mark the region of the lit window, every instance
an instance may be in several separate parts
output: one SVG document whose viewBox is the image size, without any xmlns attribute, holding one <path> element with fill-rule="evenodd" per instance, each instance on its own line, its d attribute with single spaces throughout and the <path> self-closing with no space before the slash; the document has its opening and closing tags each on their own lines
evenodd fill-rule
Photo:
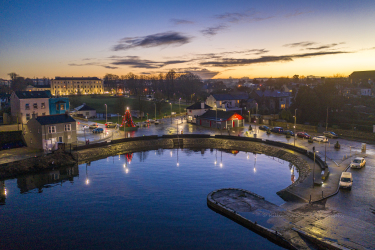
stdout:
<svg viewBox="0 0 375 250">
<path fill-rule="evenodd" d="M 280 105 L 281 109 L 285 109 L 285 104 L 282 104 Z"/>
<path fill-rule="evenodd" d="M 34 109 L 38 109 L 38 104 L 36 103 L 34 103 L 33 106 Z"/>
<path fill-rule="evenodd" d="M 71 124 L 65 124 L 65 126 L 64 130 L 67 131 L 71 131 Z"/>
<path fill-rule="evenodd" d="M 30 114 L 28 113 L 26 113 L 26 120 L 30 120 Z"/>
<path fill-rule="evenodd" d="M 49 134 L 56 133 L 56 126 L 49 126 L 48 128 L 48 132 L 51 133 Z"/>
<path fill-rule="evenodd" d="M 30 108 L 29 104 L 25 104 L 25 109 L 27 110 L 31 109 Z"/>
<path fill-rule="evenodd" d="M 60 110 L 65 110 L 65 104 L 60 104 Z"/>
</svg>

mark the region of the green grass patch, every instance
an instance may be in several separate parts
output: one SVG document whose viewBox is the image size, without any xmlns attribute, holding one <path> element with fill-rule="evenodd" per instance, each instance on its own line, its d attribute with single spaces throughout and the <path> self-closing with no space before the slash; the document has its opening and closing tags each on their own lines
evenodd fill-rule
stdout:
<svg viewBox="0 0 375 250">
<path fill-rule="evenodd" d="M 71 108 L 72 109 L 81 105 L 84 103 L 90 107 L 96 109 L 97 113 L 105 113 L 106 109 L 105 104 L 107 104 L 107 113 L 118 114 L 123 115 L 127 107 L 131 110 L 142 110 L 145 116 L 142 120 L 145 121 L 148 112 L 149 119 L 155 119 L 155 106 L 154 102 L 145 100 L 141 100 L 133 98 L 127 98 L 123 96 L 117 96 L 99 95 L 91 96 L 83 95 L 81 96 L 71 96 L 69 97 Z M 181 104 L 179 108 L 179 104 L 172 104 L 172 111 L 171 109 L 171 104 L 163 102 L 157 104 L 156 111 L 156 118 L 159 119 L 166 115 L 170 115 L 173 112 L 179 113 L 179 109 L 181 112 L 186 112 L 185 109 L 188 105 Z M 117 123 L 117 117 L 108 119 L 106 120 Z M 141 121 L 141 119 L 132 118 L 134 122 Z"/>
</svg>

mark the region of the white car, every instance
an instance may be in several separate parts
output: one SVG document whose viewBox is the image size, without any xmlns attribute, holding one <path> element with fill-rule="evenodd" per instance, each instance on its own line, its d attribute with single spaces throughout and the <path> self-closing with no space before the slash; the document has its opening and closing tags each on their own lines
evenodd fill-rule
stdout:
<svg viewBox="0 0 375 250">
<path fill-rule="evenodd" d="M 362 157 L 358 157 L 354 159 L 350 165 L 351 168 L 361 168 L 365 166 L 366 162 L 364 158 Z"/>
<path fill-rule="evenodd" d="M 340 188 L 346 188 L 350 190 L 351 190 L 353 181 L 352 176 L 353 175 L 349 172 L 343 172 L 341 175 L 339 184 Z"/>
<path fill-rule="evenodd" d="M 328 139 L 324 136 L 318 136 L 311 138 L 315 141 L 322 142 L 328 142 Z"/>
<path fill-rule="evenodd" d="M 88 129 L 90 127 L 88 125 L 84 125 L 83 124 L 82 129 Z"/>
</svg>

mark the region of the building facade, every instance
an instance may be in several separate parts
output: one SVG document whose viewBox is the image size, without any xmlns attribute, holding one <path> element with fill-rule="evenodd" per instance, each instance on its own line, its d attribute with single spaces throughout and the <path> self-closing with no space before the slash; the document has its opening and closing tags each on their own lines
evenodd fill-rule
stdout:
<svg viewBox="0 0 375 250">
<path fill-rule="evenodd" d="M 51 92 L 53 96 L 73 95 L 90 94 L 104 94 L 103 80 L 96 77 L 55 77 L 55 79 L 51 80 Z"/>
<path fill-rule="evenodd" d="M 69 98 L 65 97 L 58 97 L 56 98 L 50 98 L 49 101 L 49 105 L 50 115 L 60 114 L 64 114 L 70 109 L 70 105 Z"/>
<path fill-rule="evenodd" d="M 88 106 L 84 103 L 84 104 L 75 108 L 74 109 L 74 114 L 79 117 L 88 118 L 92 118 L 96 117 L 96 111 L 95 109 Z"/>
<path fill-rule="evenodd" d="M 10 100 L 11 106 L 11 112 L 12 120 L 15 122 L 26 124 L 32 117 L 33 114 L 37 116 L 44 116 L 50 114 L 49 109 L 49 95 L 44 91 L 16 91 L 11 94 Z"/>
<path fill-rule="evenodd" d="M 50 150 L 57 148 L 57 143 L 72 143 L 77 141 L 76 128 L 76 121 L 72 117 L 67 114 L 61 114 L 57 115 L 53 115 L 34 117 L 28 121 L 27 125 L 27 129 L 24 137 L 28 147 L 39 149 Z"/>
<path fill-rule="evenodd" d="M 196 121 L 196 117 L 202 115 L 209 110 L 213 108 L 203 103 L 198 102 L 186 108 L 187 114 L 187 122 L 190 122 L 195 123 Z"/>
<path fill-rule="evenodd" d="M 249 98 L 249 96 L 245 93 L 241 93 L 239 94 L 213 94 L 209 96 L 206 100 L 206 104 L 210 106 L 214 109 L 216 109 L 224 111 L 236 111 L 242 113 L 242 108 L 246 106 L 246 103 Z"/>
<path fill-rule="evenodd" d="M 244 127 L 245 125 L 245 121 L 243 117 L 239 114 L 235 112 L 229 112 L 214 110 L 208 110 L 208 111 L 203 114 L 203 115 L 196 117 L 196 124 L 202 126 L 206 127 L 210 127 L 220 129 L 225 129 L 239 127 Z"/>
</svg>

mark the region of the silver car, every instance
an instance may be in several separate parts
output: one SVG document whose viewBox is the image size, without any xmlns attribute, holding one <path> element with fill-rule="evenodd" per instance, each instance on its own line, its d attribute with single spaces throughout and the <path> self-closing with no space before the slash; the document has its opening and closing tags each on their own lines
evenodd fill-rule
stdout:
<svg viewBox="0 0 375 250">
<path fill-rule="evenodd" d="M 365 166 L 366 162 L 364 158 L 362 157 L 358 157 L 354 159 L 350 165 L 351 168 L 361 168 Z"/>
<path fill-rule="evenodd" d="M 324 142 L 328 142 L 328 139 L 324 136 L 318 136 L 311 138 L 315 141 L 322 142 L 326 143 Z"/>
</svg>

